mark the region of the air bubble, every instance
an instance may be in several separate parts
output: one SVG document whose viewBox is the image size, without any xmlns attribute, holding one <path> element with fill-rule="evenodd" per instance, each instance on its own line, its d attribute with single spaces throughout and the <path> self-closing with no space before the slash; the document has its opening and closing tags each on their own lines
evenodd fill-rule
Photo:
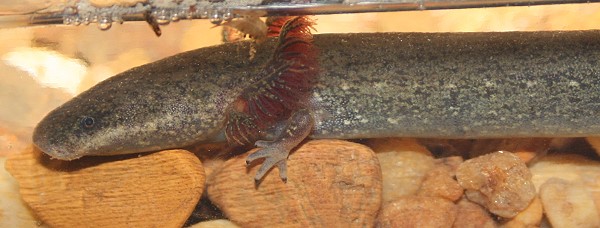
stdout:
<svg viewBox="0 0 600 228">
<path fill-rule="evenodd" d="M 418 5 L 417 9 L 420 10 L 426 10 L 426 7 L 424 2 L 423 1 L 419 1 L 418 4 Z"/>
<path fill-rule="evenodd" d="M 223 14 L 221 18 L 224 20 L 229 20 L 233 18 L 233 15 L 229 9 L 227 9 Z"/>
<path fill-rule="evenodd" d="M 68 25 L 72 24 L 73 18 L 70 16 L 64 16 L 63 19 L 63 24 Z"/>
<path fill-rule="evenodd" d="M 112 17 L 112 21 L 120 24 L 123 24 L 124 22 L 123 18 L 119 15 L 113 15 Z"/>
<path fill-rule="evenodd" d="M 154 18 L 155 22 L 160 25 L 164 25 L 184 19 L 191 19 L 198 18 L 209 19 L 210 22 L 216 25 L 220 25 L 225 20 L 229 20 L 237 16 L 230 11 L 230 10 L 219 7 L 213 8 L 209 8 L 202 4 L 198 4 L 194 5 L 183 5 L 173 8 L 157 8 L 151 9 L 152 11 L 150 16 Z M 124 23 L 123 15 L 132 14 L 134 11 L 123 11 L 120 7 L 110 9 L 100 8 L 93 8 L 93 9 L 80 12 L 78 8 L 74 7 L 68 7 L 63 9 L 63 23 L 67 25 L 88 25 L 92 23 L 97 23 L 98 28 L 102 30 L 106 30 L 111 28 L 113 23 Z M 143 11 L 137 12 L 138 9 L 135 10 L 136 13 L 142 13 L 151 8 L 144 8 Z"/>
<path fill-rule="evenodd" d="M 98 28 L 102 30 L 107 30 L 111 28 L 112 24 L 112 22 L 110 18 L 106 16 L 102 16 L 102 17 L 98 19 Z"/>
<path fill-rule="evenodd" d="M 162 17 L 160 17 L 156 19 L 156 22 L 161 25 L 165 25 L 170 23 L 170 20 L 168 18 Z"/>
<path fill-rule="evenodd" d="M 91 23 L 92 19 L 90 15 L 91 14 L 87 14 L 87 15 L 83 17 L 82 22 L 84 25 L 89 25 Z"/>
<path fill-rule="evenodd" d="M 205 19 L 203 18 L 208 18 L 209 13 L 208 10 L 204 10 L 200 11 L 200 18 Z"/>
<path fill-rule="evenodd" d="M 165 25 L 170 23 L 170 18 L 168 10 L 162 9 L 153 14 L 157 15 L 156 16 L 156 22 L 161 25 Z"/>
<path fill-rule="evenodd" d="M 194 15 L 195 12 L 191 10 L 182 10 L 180 14 L 183 15 L 185 15 L 186 19 L 193 19 Z"/>
<path fill-rule="evenodd" d="M 172 22 L 176 22 L 179 21 L 180 17 L 179 19 L 179 15 L 178 13 L 175 13 L 171 14 L 171 20 Z"/>
<path fill-rule="evenodd" d="M 220 15 L 218 10 L 214 10 L 210 13 L 209 20 L 210 22 L 216 25 L 220 25 L 223 20 L 222 21 L 221 15 Z"/>
<path fill-rule="evenodd" d="M 81 24 L 82 23 L 82 19 L 80 17 L 76 16 L 75 16 L 72 21 L 73 26 L 74 25 L 78 25 L 77 26 Z"/>
</svg>

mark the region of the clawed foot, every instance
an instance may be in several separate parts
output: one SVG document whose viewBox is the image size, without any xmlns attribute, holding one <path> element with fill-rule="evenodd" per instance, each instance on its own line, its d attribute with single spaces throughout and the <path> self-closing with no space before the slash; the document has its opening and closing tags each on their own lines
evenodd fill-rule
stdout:
<svg viewBox="0 0 600 228">
<path fill-rule="evenodd" d="M 287 182 L 287 169 L 286 160 L 291 150 L 302 142 L 308 135 L 312 129 L 313 121 L 309 111 L 305 109 L 303 109 L 294 113 L 290 119 L 282 124 L 285 126 L 274 141 L 258 141 L 254 144 L 262 149 L 248 156 L 246 162 L 247 166 L 257 159 L 265 158 L 264 162 L 258 171 L 255 177 L 255 183 L 259 183 L 260 181 L 269 170 L 275 166 L 278 167 L 280 176 L 283 182 Z"/>
<path fill-rule="evenodd" d="M 265 159 L 263 163 L 257 172 L 255 176 L 255 182 L 258 183 L 264 176 L 267 172 L 275 166 L 277 166 L 279 170 L 279 175 L 283 182 L 287 182 L 287 168 L 286 161 L 289 154 L 290 150 L 283 147 L 272 141 L 261 141 L 256 141 L 256 146 L 263 148 L 254 153 L 248 156 L 246 160 L 246 164 L 249 165 L 254 161 L 258 159 L 264 158 Z"/>
</svg>

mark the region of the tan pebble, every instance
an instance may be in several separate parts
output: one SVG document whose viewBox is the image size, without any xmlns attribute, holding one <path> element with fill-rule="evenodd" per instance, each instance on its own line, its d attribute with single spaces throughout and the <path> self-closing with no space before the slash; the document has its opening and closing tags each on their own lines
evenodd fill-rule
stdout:
<svg viewBox="0 0 600 228">
<path fill-rule="evenodd" d="M 599 157 L 600 155 L 600 137 L 587 137 L 586 140 L 592 147 L 598 155 Z"/>
<path fill-rule="evenodd" d="M 527 207 L 536 194 L 534 186 L 531 180 L 531 174 L 524 163 L 516 156 L 508 152 L 496 152 L 468 160 L 461 164 L 457 170 L 456 174 L 458 182 L 465 190 L 465 194 L 468 199 L 483 206 L 493 213 L 502 217 L 511 218 L 515 216 Z"/>
<path fill-rule="evenodd" d="M 206 144 L 201 144 L 195 145 L 191 147 L 185 148 L 187 149 L 195 154 L 202 161 L 205 174 L 207 177 L 211 175 L 213 171 L 221 167 L 228 156 L 234 148 L 229 147 L 228 143 L 208 143 Z"/>
<path fill-rule="evenodd" d="M 378 153 L 377 156 L 380 162 L 383 180 L 383 202 L 388 202 L 404 196 L 415 195 L 421 186 L 426 174 L 433 166 L 433 157 L 421 154 L 416 152 L 405 151 L 403 152 L 396 152 Z"/>
<path fill-rule="evenodd" d="M 117 6 L 125 6 L 123 7 L 133 6 L 137 4 L 138 3 L 145 3 L 148 1 L 146 0 L 89 0 L 90 4 L 97 7 L 109 7 L 114 5 Z"/>
<path fill-rule="evenodd" d="M 134 155 L 128 156 L 88 157 L 69 162 L 53 160 L 32 148 L 8 158 L 6 168 L 18 181 L 22 198 L 42 221 L 51 227 L 181 227 L 193 210 L 202 193 L 205 180 L 201 162 L 193 154 L 183 150 L 162 151 L 138 157 Z"/>
<path fill-rule="evenodd" d="M 287 163 L 287 183 L 282 182 L 276 169 L 271 170 L 257 187 L 254 182 L 254 176 L 259 166 L 257 165 L 247 169 L 245 163 L 246 157 L 256 149 L 226 161 L 224 165 L 212 175 L 208 181 L 207 193 L 212 202 L 221 209 L 228 218 L 243 227 L 353 227 L 365 227 L 373 224 L 381 203 L 381 171 L 376 157 L 372 150 L 365 146 L 359 144 L 338 140 L 316 140 L 305 143 L 289 156 Z"/>
<path fill-rule="evenodd" d="M 589 191 L 585 188 L 584 184 L 580 182 L 572 182 L 557 178 L 551 178 L 541 185 L 540 190 L 540 197 L 547 217 L 553 227 L 576 227 L 580 228 L 591 227 L 600 227 L 600 214 Z"/>
<path fill-rule="evenodd" d="M 573 182 L 582 183 L 587 190 L 587 191 L 591 192 L 598 211 L 600 211 L 600 162 L 585 157 L 580 155 L 572 154 L 553 154 L 545 157 L 531 166 L 530 170 L 533 176 L 532 179 L 537 189 L 550 178 L 558 178 Z"/>
<path fill-rule="evenodd" d="M 220 220 L 214 220 L 202 222 L 190 226 L 187 228 L 240 228 L 236 224 L 228 220 L 222 219 L 218 219 Z"/>
<path fill-rule="evenodd" d="M 575 154 L 553 154 L 545 157 L 530 167 L 533 177 L 534 184 L 539 187 L 549 179 L 556 177 L 570 181 L 588 181 L 595 182 L 596 178 L 600 177 L 600 162 Z"/>
<path fill-rule="evenodd" d="M 22 200 L 19 193 L 19 189 L 15 179 L 5 170 L 5 164 L 6 158 L 0 156 L 0 227 L 38 228 L 40 223 Z"/>
<path fill-rule="evenodd" d="M 543 217 L 543 209 L 541 201 L 537 195 L 534 199 L 526 209 L 522 211 L 514 217 L 502 223 L 500 227 L 507 228 L 527 228 L 540 227 L 541 222 Z"/>
<path fill-rule="evenodd" d="M 508 138 L 504 139 L 477 139 L 470 151 L 470 157 L 475 157 L 497 151 L 510 151 L 521 159 L 524 163 L 528 163 L 545 155 L 551 146 L 552 138 Z"/>
<path fill-rule="evenodd" d="M 419 189 L 426 173 L 434 166 L 434 160 L 430 152 L 420 145 L 413 139 L 403 139 L 392 138 L 388 139 L 371 140 L 367 145 L 374 149 L 381 166 L 383 181 L 383 202 L 388 202 L 404 196 L 415 195 Z"/>
<path fill-rule="evenodd" d="M 457 169 L 464 160 L 462 157 L 456 156 L 452 156 L 450 157 L 446 157 L 435 159 L 435 161 L 434 161 L 436 166 L 443 166 L 448 167 L 452 175 L 454 176 Z"/>
<path fill-rule="evenodd" d="M 495 221 L 485 209 L 479 205 L 471 202 L 465 198 L 462 198 L 457 204 L 457 216 L 453 225 L 453 227 L 458 228 L 493 228 L 498 226 Z"/>
<path fill-rule="evenodd" d="M 551 142 L 550 143 L 550 147 L 552 151 L 563 151 L 571 149 L 583 143 L 580 143 L 581 139 L 579 138 L 552 138 Z"/>
<path fill-rule="evenodd" d="M 376 227 L 386 228 L 390 227 L 451 227 L 455 220 L 457 213 L 457 207 L 450 201 L 442 198 L 436 197 L 409 196 L 400 198 L 385 204 L 382 208 L 378 218 Z"/>
<path fill-rule="evenodd" d="M 524 163 L 528 163 L 536 158 L 537 154 L 537 153 L 529 151 L 518 151 L 512 153 L 514 154 L 521 159 Z"/>
<path fill-rule="evenodd" d="M 404 151 L 420 153 L 422 154 L 432 156 L 431 152 L 424 146 L 419 143 L 416 139 L 410 138 L 374 138 L 367 141 L 366 145 L 370 147 L 375 153 L 398 152 L 406 152 Z"/>
<path fill-rule="evenodd" d="M 463 194 L 463 189 L 454 178 L 453 171 L 452 173 L 451 168 L 443 165 L 434 168 L 427 172 L 417 195 L 422 196 L 434 196 L 444 198 L 453 201 L 460 199 Z"/>
<path fill-rule="evenodd" d="M 510 151 L 521 159 L 524 163 L 529 164 L 538 160 L 542 158 L 547 155 L 548 151 L 553 145 L 554 139 L 550 138 L 526 138 L 524 139 L 520 139 L 516 140 L 516 139 L 511 140 L 511 144 L 514 148 L 504 149 L 500 149 L 506 151 Z"/>
<path fill-rule="evenodd" d="M 36 30 L 30 34 L 24 29 L 20 32 L 16 29 L 8 29 L 16 31 L 6 33 L 2 28 L 0 37 L 11 37 L 11 42 L 3 42 L 0 46 L 4 46 L 3 59 L 3 64 L 0 64 L 0 69 L 2 81 L 0 88 L 0 135 L 13 135 L 27 143 L 19 152 L 29 146 L 33 129 L 41 118 L 53 109 L 71 99 L 73 95 L 67 92 L 73 92 L 81 74 L 81 70 L 85 69 L 82 61 L 42 47 L 28 47 L 31 45 L 13 41 L 19 39 L 30 40 L 36 37 L 48 37 L 38 34 L 46 29 Z M 61 76 L 54 75 L 51 67 L 41 63 L 47 61 L 52 61 L 52 66 L 61 69 L 61 74 L 68 75 L 69 81 L 61 81 L 60 86 L 56 84 L 48 84 L 51 77 L 60 82 Z M 0 13 L 6 5 L 7 0 L 1 0 Z M 25 69 L 39 69 L 43 70 L 33 72 Z M 36 1 L 33 5 L 37 5 L 43 1 Z M 48 38 L 48 42 L 54 42 L 53 38 Z M 55 29 L 52 34 L 57 34 Z"/>
<path fill-rule="evenodd" d="M 208 177 L 213 174 L 214 171 L 219 169 L 224 165 L 225 161 L 226 160 L 220 159 L 211 159 L 203 161 L 203 165 L 205 170 L 205 175 Z"/>
</svg>

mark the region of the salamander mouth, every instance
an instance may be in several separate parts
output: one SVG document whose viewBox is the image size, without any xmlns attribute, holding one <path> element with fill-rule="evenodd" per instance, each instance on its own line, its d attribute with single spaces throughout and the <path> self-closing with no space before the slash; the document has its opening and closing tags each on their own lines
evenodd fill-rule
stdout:
<svg viewBox="0 0 600 228">
<path fill-rule="evenodd" d="M 81 153 L 77 153 L 76 150 L 71 149 L 68 145 L 65 144 L 65 140 L 61 140 L 54 135 L 46 134 L 43 129 L 38 126 L 34 131 L 32 139 L 33 139 L 33 143 L 39 150 L 55 159 L 64 160 L 72 160 L 77 159 L 81 157 Z"/>
<path fill-rule="evenodd" d="M 79 153 L 74 153 L 68 150 L 62 149 L 54 148 L 51 146 L 40 145 L 40 144 L 34 142 L 34 145 L 42 152 L 46 154 L 55 159 L 64 160 L 74 160 L 79 158 L 82 157 Z"/>
</svg>

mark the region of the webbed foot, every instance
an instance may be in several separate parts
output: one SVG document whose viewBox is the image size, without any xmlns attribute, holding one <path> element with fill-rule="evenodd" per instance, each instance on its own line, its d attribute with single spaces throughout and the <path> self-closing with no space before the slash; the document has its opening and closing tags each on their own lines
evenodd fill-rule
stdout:
<svg viewBox="0 0 600 228">
<path fill-rule="evenodd" d="M 280 177 L 284 183 L 287 181 L 287 167 L 286 160 L 291 150 L 302 142 L 307 137 L 311 130 L 313 125 L 313 120 L 309 111 L 305 109 L 301 109 L 293 114 L 290 119 L 282 123 L 286 125 L 279 135 L 272 141 L 266 141 L 260 140 L 255 143 L 256 147 L 261 147 L 261 149 L 248 156 L 246 162 L 247 166 L 257 159 L 265 158 L 264 162 L 255 175 L 255 182 L 259 182 L 269 170 L 276 166 L 278 167 Z"/>
</svg>

